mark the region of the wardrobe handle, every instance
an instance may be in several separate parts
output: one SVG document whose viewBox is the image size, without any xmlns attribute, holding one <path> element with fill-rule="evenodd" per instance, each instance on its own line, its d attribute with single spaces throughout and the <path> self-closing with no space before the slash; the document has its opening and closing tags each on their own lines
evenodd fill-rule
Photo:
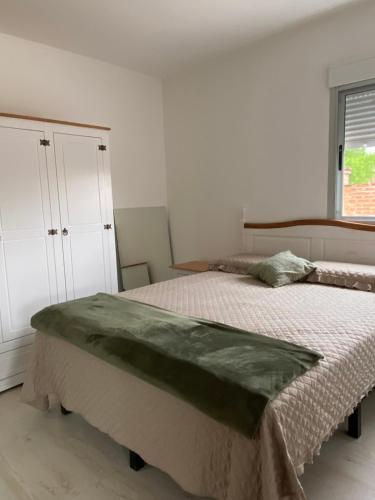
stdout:
<svg viewBox="0 0 375 500">
<path fill-rule="evenodd" d="M 67 228 L 65 228 L 62 230 L 62 234 L 63 236 L 67 236 L 69 232 Z"/>
<path fill-rule="evenodd" d="M 57 235 L 58 234 L 58 230 L 56 229 L 49 229 L 48 231 L 48 235 L 53 236 L 53 235 Z"/>
<path fill-rule="evenodd" d="M 112 224 L 104 224 L 104 228 L 105 230 L 109 230 L 112 229 Z"/>
</svg>

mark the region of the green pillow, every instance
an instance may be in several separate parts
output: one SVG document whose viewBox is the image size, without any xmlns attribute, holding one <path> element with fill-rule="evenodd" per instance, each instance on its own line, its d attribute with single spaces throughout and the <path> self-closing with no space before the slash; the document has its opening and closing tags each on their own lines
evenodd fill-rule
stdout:
<svg viewBox="0 0 375 500">
<path fill-rule="evenodd" d="M 316 265 L 307 260 L 296 256 L 288 250 L 277 254 L 267 259 L 252 265 L 248 269 L 248 274 L 253 276 L 273 287 L 280 287 L 302 279 L 316 269 Z"/>
</svg>

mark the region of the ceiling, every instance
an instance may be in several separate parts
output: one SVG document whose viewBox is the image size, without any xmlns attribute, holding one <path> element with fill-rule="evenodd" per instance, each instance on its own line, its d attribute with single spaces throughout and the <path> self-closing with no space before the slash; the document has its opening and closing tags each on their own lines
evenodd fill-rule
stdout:
<svg viewBox="0 0 375 500">
<path fill-rule="evenodd" d="M 99 59 L 147 73 L 162 75 L 176 71 L 188 65 L 239 47 L 292 25 L 336 8 L 360 1 L 356 0 L 0 0 L 0 31 L 17 36 Z"/>
</svg>

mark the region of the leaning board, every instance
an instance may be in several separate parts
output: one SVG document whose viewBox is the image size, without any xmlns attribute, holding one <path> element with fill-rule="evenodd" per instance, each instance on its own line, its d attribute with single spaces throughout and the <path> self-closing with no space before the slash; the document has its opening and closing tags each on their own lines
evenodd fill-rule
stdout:
<svg viewBox="0 0 375 500">
<path fill-rule="evenodd" d="M 166 280 L 174 277 L 171 269 L 172 261 L 170 240 L 169 235 L 168 220 L 166 208 L 162 207 L 143 207 L 116 209 L 114 210 L 120 267 L 129 266 L 143 262 L 147 262 L 152 284 L 153 283 Z"/>
</svg>

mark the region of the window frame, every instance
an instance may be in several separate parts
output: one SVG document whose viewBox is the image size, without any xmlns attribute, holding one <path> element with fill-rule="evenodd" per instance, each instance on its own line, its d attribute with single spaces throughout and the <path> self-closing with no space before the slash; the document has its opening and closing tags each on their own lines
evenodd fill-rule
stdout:
<svg viewBox="0 0 375 500">
<path fill-rule="evenodd" d="M 330 142 L 332 146 L 330 155 L 333 168 L 333 172 L 332 179 L 334 195 L 333 197 L 330 196 L 332 189 L 329 189 L 329 209 L 330 215 L 333 215 L 335 219 L 359 222 L 375 223 L 375 214 L 372 216 L 345 216 L 342 211 L 343 207 L 343 183 L 344 169 L 340 167 L 340 145 L 343 149 L 343 155 L 345 152 L 344 148 L 345 142 L 345 125 L 346 97 L 349 95 L 369 90 L 375 90 L 375 79 L 364 81 L 341 86 L 333 89 L 333 110 L 335 119 L 331 125 L 331 131 L 334 127 L 334 140 Z"/>
</svg>

